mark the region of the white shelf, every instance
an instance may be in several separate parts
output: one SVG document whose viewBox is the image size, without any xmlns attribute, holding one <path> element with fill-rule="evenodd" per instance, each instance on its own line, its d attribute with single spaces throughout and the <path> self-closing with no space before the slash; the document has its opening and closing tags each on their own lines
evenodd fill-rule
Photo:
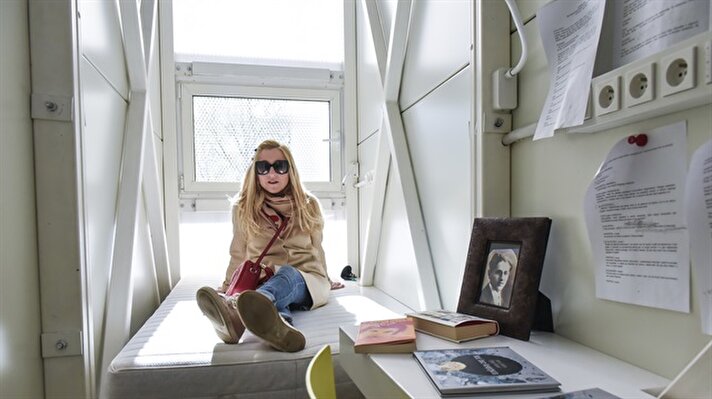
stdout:
<svg viewBox="0 0 712 399">
<path fill-rule="evenodd" d="M 653 398 L 641 389 L 667 386 L 670 380 L 554 334 L 534 331 L 529 341 L 522 341 L 504 336 L 491 337 L 458 344 L 443 340 L 421 333 L 417 334 L 417 346 L 419 350 L 472 347 L 508 346 L 530 361 L 560 382 L 562 393 L 597 387 L 622 398 Z M 353 342 L 357 333 L 357 326 L 340 326 L 340 349 L 339 362 L 366 397 L 393 397 L 438 398 L 439 394 L 411 354 L 356 354 L 353 350 Z M 508 395 L 498 394 L 490 396 L 480 394 L 474 397 L 481 399 L 489 397 L 501 399 L 506 398 L 540 398 L 546 394 L 539 393 L 519 394 Z"/>
</svg>

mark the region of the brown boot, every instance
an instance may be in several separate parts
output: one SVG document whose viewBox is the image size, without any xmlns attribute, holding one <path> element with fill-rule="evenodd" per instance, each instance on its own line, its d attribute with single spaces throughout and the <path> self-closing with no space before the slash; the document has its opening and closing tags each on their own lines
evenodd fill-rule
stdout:
<svg viewBox="0 0 712 399">
<path fill-rule="evenodd" d="M 304 349 L 306 341 L 304 335 L 298 330 L 285 321 L 278 312 L 275 306 L 267 297 L 256 291 L 246 291 L 241 293 L 237 299 L 237 308 L 245 327 L 249 330 L 256 336 L 262 339 L 278 350 L 286 352 L 295 352 Z"/>
<path fill-rule="evenodd" d="M 227 344 L 234 344 L 238 343 L 245 329 L 234 305 L 234 301 L 227 300 L 214 289 L 210 287 L 201 287 L 196 294 L 196 301 L 203 314 L 211 321 L 218 336 Z"/>
</svg>

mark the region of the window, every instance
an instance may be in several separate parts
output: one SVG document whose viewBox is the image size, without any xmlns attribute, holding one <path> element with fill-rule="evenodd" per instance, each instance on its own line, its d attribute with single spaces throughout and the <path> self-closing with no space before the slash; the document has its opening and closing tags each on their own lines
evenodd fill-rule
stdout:
<svg viewBox="0 0 712 399">
<path fill-rule="evenodd" d="M 177 0 L 172 2 L 173 18 L 173 43 L 179 87 L 182 150 L 181 193 L 183 197 L 209 196 L 218 192 L 236 193 L 258 143 L 267 138 L 274 138 L 289 145 L 296 159 L 302 180 L 310 191 L 334 193 L 341 190 L 341 103 L 344 56 L 344 6 L 342 1 L 326 0 Z"/>
<path fill-rule="evenodd" d="M 339 90 L 324 89 L 277 88 L 200 84 L 190 82 L 181 84 L 181 96 L 183 163 L 183 177 L 182 192 L 188 195 L 214 192 L 234 193 L 240 190 L 239 184 L 251 162 L 255 147 L 266 138 L 273 138 L 289 146 L 299 167 L 300 177 L 310 191 L 321 192 L 341 191 L 340 102 Z"/>
<path fill-rule="evenodd" d="M 236 195 L 258 143 L 267 138 L 275 138 L 289 145 L 297 162 L 302 183 L 321 200 L 325 221 L 324 243 L 330 275 L 337 276 L 341 267 L 347 263 L 347 249 L 356 260 L 357 229 L 346 227 L 347 208 L 354 215 L 357 202 L 346 202 L 347 195 L 354 195 L 355 190 L 340 183 L 345 172 L 344 159 L 356 153 L 356 140 L 344 140 L 343 115 L 345 53 L 345 33 L 353 43 L 352 32 L 344 30 L 344 2 L 337 0 L 175 0 L 164 4 L 171 9 L 169 25 L 171 30 L 177 106 L 178 171 L 170 170 L 167 177 L 176 172 L 180 178 L 180 226 L 181 274 L 206 273 L 211 266 L 218 275 L 224 273 L 224 251 L 230 238 L 229 204 L 224 195 Z"/>
<path fill-rule="evenodd" d="M 327 68 L 337 70 L 343 69 L 344 57 L 343 2 L 336 0 L 175 0 L 173 4 L 174 47 L 176 62 L 211 62 Z"/>
</svg>

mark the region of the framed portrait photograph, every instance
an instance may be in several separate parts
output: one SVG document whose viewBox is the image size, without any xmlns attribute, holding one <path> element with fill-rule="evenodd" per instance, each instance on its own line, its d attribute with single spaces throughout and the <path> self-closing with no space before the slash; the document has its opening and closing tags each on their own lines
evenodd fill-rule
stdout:
<svg viewBox="0 0 712 399">
<path fill-rule="evenodd" d="M 459 312 L 499 321 L 501 334 L 528 341 L 535 314 L 541 276 L 551 223 L 551 219 L 543 217 L 533 218 L 478 218 L 474 220 L 458 305 Z"/>
</svg>

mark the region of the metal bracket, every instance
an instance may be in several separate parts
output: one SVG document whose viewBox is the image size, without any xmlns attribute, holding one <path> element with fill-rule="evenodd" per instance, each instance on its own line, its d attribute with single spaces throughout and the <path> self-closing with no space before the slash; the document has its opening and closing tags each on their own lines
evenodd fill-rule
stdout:
<svg viewBox="0 0 712 399">
<path fill-rule="evenodd" d="M 485 133 L 507 133 L 511 131 L 512 127 L 511 121 L 512 117 L 510 113 L 483 112 L 482 117 L 483 124 L 482 125 L 482 131 Z"/>
<path fill-rule="evenodd" d="M 351 162 L 349 167 L 347 171 L 342 179 L 341 184 L 342 187 L 346 185 L 349 180 L 350 178 L 350 180 L 349 184 L 355 182 L 357 182 L 359 178 L 359 163 L 355 161 Z"/>
<path fill-rule="evenodd" d="M 37 119 L 61 121 L 69 122 L 73 120 L 73 97 L 38 93 L 33 93 L 31 97 L 31 115 L 33 119 Z"/>
<path fill-rule="evenodd" d="M 65 331 L 61 332 L 42 333 L 41 337 L 42 353 L 43 358 L 59 357 L 66 356 L 73 356 L 82 355 L 83 351 L 82 338 L 82 331 Z"/>
</svg>

